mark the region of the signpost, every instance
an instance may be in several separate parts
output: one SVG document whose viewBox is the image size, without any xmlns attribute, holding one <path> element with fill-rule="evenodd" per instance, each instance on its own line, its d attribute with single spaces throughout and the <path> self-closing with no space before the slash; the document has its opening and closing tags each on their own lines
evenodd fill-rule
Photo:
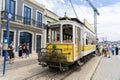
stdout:
<svg viewBox="0 0 120 80">
<path fill-rule="evenodd" d="M 6 24 L 6 33 L 5 37 L 3 41 L 4 55 L 4 60 L 3 71 L 3 75 L 5 75 L 6 65 L 6 59 L 7 51 L 9 44 L 9 10 L 10 0 L 6 0 L 6 6 L 7 4 L 6 9 L 6 21 L 7 19 Z"/>
</svg>

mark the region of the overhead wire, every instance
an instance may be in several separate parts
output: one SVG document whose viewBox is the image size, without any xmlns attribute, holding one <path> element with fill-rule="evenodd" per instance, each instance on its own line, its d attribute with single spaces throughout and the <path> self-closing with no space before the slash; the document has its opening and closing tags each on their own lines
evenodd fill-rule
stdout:
<svg viewBox="0 0 120 80">
<path fill-rule="evenodd" d="M 88 17 L 84 11 L 81 7 L 77 5 L 77 6 L 81 11 L 84 17 L 84 18 L 88 18 Z M 78 0 L 74 0 L 76 4 L 79 4 L 79 1 Z"/>
<path fill-rule="evenodd" d="M 88 15 L 89 16 L 92 16 L 90 14 L 92 14 L 88 11 L 83 10 L 80 6 L 76 5 L 81 11 L 82 12 L 84 17 L 82 18 L 86 18 L 89 19 Z M 70 2 L 72 9 L 73 7 L 73 10 L 75 14 L 76 18 L 79 18 L 76 11 L 74 6 L 73 5 L 72 1 L 70 0 L 68 1 Z M 80 0 L 76 0 L 78 1 L 74 0 L 74 3 L 77 4 L 78 4 Z M 85 13 L 88 12 L 89 14 Z"/>
<path fill-rule="evenodd" d="M 71 0 L 68 1 L 71 3 L 71 7 L 72 7 L 75 14 L 76 18 L 78 18 L 77 14 L 73 5 L 73 4 Z"/>
</svg>

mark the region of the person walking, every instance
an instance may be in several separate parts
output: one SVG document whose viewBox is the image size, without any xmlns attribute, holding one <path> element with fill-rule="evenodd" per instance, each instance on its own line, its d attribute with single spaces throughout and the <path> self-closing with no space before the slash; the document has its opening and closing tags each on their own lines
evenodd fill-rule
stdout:
<svg viewBox="0 0 120 80">
<path fill-rule="evenodd" d="M 2 44 L 0 42 L 0 57 L 2 54 Z"/>
<path fill-rule="evenodd" d="M 15 55 L 13 51 L 14 49 L 13 42 L 13 40 L 10 44 L 8 51 L 9 55 L 9 59 L 10 57 L 9 61 L 10 65 L 12 63 L 14 63 L 14 59 Z"/>
<path fill-rule="evenodd" d="M 114 55 L 115 48 L 112 44 L 111 52 L 112 50 L 112 55 Z"/>
<path fill-rule="evenodd" d="M 102 53 L 104 53 L 104 57 L 107 57 L 107 53 L 108 49 L 106 44 L 105 43 L 103 50 L 104 48 L 104 52 Z"/>
<path fill-rule="evenodd" d="M 108 49 L 108 58 L 112 57 L 111 56 L 111 47 L 109 43 L 107 47 Z"/>
<path fill-rule="evenodd" d="M 100 51 L 100 55 L 104 54 L 103 53 L 103 44 L 101 42 L 99 50 Z"/>
<path fill-rule="evenodd" d="M 29 57 L 30 50 L 29 45 L 29 43 L 27 43 L 26 48 L 26 58 Z"/>
<path fill-rule="evenodd" d="M 22 57 L 22 45 L 20 44 L 18 48 L 19 48 L 19 57 Z"/>
<path fill-rule="evenodd" d="M 24 58 L 26 54 L 26 46 L 25 42 L 22 46 L 22 57 Z"/>
<path fill-rule="evenodd" d="M 115 49 L 116 51 L 116 55 L 118 55 L 118 49 L 117 45 Z"/>
</svg>

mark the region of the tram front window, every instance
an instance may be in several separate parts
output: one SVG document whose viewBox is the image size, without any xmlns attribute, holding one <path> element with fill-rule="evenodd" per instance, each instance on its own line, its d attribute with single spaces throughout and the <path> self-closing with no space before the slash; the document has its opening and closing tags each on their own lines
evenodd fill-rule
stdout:
<svg viewBox="0 0 120 80">
<path fill-rule="evenodd" d="M 63 25 L 63 42 L 68 42 L 66 43 L 70 42 L 68 43 L 72 42 L 73 38 L 72 40 L 73 36 L 73 30 L 72 25 Z"/>
<path fill-rule="evenodd" d="M 48 42 L 56 42 L 60 41 L 60 27 L 55 27 L 53 28 L 49 28 L 48 33 Z"/>
</svg>

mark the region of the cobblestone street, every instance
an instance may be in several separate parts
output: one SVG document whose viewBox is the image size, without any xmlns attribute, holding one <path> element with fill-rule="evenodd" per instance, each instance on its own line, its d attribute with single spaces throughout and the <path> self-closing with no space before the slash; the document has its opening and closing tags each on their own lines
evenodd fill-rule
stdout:
<svg viewBox="0 0 120 80">
<path fill-rule="evenodd" d="M 112 58 L 104 57 L 103 57 L 98 67 L 98 69 L 97 69 L 95 74 L 94 75 L 92 80 L 120 80 L 120 68 L 119 70 L 120 66 L 120 55 L 116 56 L 116 55 L 112 56 L 110 57 Z"/>
</svg>

